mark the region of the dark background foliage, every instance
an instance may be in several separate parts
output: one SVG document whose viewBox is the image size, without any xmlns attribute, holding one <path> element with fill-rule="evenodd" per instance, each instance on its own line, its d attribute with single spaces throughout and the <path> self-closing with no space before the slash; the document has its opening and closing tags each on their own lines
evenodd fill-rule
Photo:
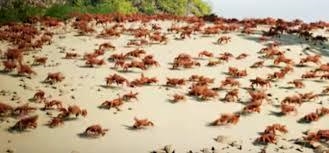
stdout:
<svg viewBox="0 0 329 153">
<path fill-rule="evenodd" d="M 167 13 L 180 16 L 193 14 L 199 16 L 206 15 L 211 13 L 211 9 L 209 5 L 205 2 L 201 0 L 0 0 L 0 22 L 20 21 L 24 21 L 32 16 L 49 16 L 64 19 L 68 18 L 71 13 L 98 13 L 103 14 L 116 12 L 125 14 L 138 12 L 147 14 L 162 13 Z"/>
</svg>

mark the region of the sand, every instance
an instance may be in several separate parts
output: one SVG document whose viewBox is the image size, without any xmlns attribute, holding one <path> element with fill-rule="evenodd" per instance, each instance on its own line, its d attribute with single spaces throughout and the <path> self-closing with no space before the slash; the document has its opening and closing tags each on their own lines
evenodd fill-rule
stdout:
<svg viewBox="0 0 329 153">
<path fill-rule="evenodd" d="M 319 94 L 324 87 L 328 86 L 328 81 L 317 82 L 312 79 L 304 80 L 306 87 L 302 89 L 289 88 L 287 82 L 299 78 L 304 72 L 316 68 L 316 65 L 311 63 L 308 67 L 296 68 L 283 79 L 273 83 L 273 87 L 266 91 L 272 94 L 271 100 L 273 104 L 266 103 L 262 107 L 261 113 L 254 113 L 248 116 L 241 117 L 238 125 L 218 126 L 208 126 L 209 123 L 218 118 L 221 113 L 231 113 L 241 110 L 244 105 L 240 103 L 229 103 L 219 100 L 225 96 L 226 91 L 219 91 L 219 97 L 213 100 L 197 102 L 193 97 L 187 97 L 186 101 L 174 104 L 169 101 L 171 95 L 175 93 L 187 93 L 190 84 L 175 88 L 167 88 L 163 86 L 166 82 L 166 77 L 182 77 L 187 78 L 193 74 L 204 75 L 215 79 L 215 83 L 210 87 L 218 87 L 224 78 L 229 66 L 247 70 L 249 76 L 239 79 L 243 87 L 250 87 L 249 79 L 253 79 L 257 76 L 264 77 L 268 74 L 279 70 L 279 68 L 267 67 L 273 64 L 273 60 L 266 60 L 264 68 L 256 69 L 248 68 L 251 64 L 259 60 L 257 52 L 266 45 L 258 41 L 260 34 L 246 35 L 236 32 L 215 35 L 207 37 L 196 34 L 184 40 L 175 40 L 173 34 L 167 35 L 170 39 L 167 45 L 155 44 L 142 48 L 149 54 L 154 55 L 155 59 L 160 63 L 160 67 L 153 67 L 143 72 L 145 76 L 159 78 L 159 83 L 148 86 L 133 88 L 122 86 L 110 88 L 105 87 L 105 77 L 111 74 L 117 73 L 131 80 L 139 77 L 142 71 L 138 69 L 132 69 L 132 72 L 124 73 L 117 72 L 110 68 L 114 64 L 107 61 L 107 65 L 91 68 L 85 67 L 85 61 L 78 59 L 62 59 L 65 55 L 59 47 L 64 47 L 67 52 L 74 48 L 80 55 L 91 52 L 104 42 L 110 42 L 116 46 L 116 50 L 107 52 L 101 57 L 106 59 L 113 53 L 125 53 L 134 49 L 125 47 L 128 40 L 134 38 L 129 35 L 124 35 L 118 38 L 105 39 L 95 38 L 95 35 L 89 36 L 76 36 L 76 31 L 68 29 L 64 31 L 57 29 L 58 33 L 54 35 L 52 44 L 44 46 L 42 50 L 33 52 L 25 57 L 25 62 L 33 60 L 32 55 L 47 56 L 48 60 L 46 66 L 32 66 L 37 73 L 30 79 L 23 77 L 14 77 L 15 72 L 0 74 L 0 90 L 10 91 L 9 95 L 0 95 L 0 101 L 16 106 L 28 102 L 32 106 L 42 107 L 42 104 L 36 104 L 28 101 L 38 89 L 44 90 L 49 99 L 57 99 L 63 101 L 66 106 L 76 104 L 88 110 L 87 118 L 80 117 L 76 120 L 65 122 L 63 126 L 50 128 L 46 125 L 50 118 L 44 111 L 39 110 L 32 114 L 39 114 L 38 127 L 21 133 L 11 133 L 6 130 L 15 124 L 17 120 L 13 118 L 6 118 L 9 122 L 0 122 L 0 152 L 5 152 L 9 149 L 15 152 L 34 153 L 38 152 L 59 153 L 69 153 L 73 152 L 86 153 L 132 153 L 149 152 L 163 147 L 167 145 L 172 145 L 176 152 L 180 153 L 189 151 L 198 152 L 203 148 L 209 148 L 214 147 L 221 152 L 258 152 L 265 146 L 259 145 L 254 145 L 253 142 L 266 127 L 274 123 L 285 124 L 289 132 L 279 138 L 277 145 L 269 144 L 266 152 L 280 152 L 299 153 L 298 148 L 304 152 L 313 152 L 312 149 L 293 144 L 291 139 L 302 138 L 303 132 L 309 129 L 328 129 L 329 117 L 324 117 L 318 121 L 308 124 L 297 123 L 298 119 L 322 106 L 329 107 L 327 96 L 320 97 L 314 101 L 305 103 L 298 107 L 298 114 L 278 117 L 272 114 L 281 110 L 277 106 L 285 96 L 312 91 Z M 212 67 L 205 66 L 208 61 L 208 58 L 198 59 L 202 66 L 190 69 L 170 70 L 170 64 L 179 53 L 187 53 L 195 57 L 203 50 L 208 50 L 217 56 L 224 52 L 229 52 L 236 56 L 243 52 L 250 55 L 244 60 L 234 60 Z M 307 42 L 291 37 L 277 38 L 282 44 L 279 49 L 286 52 L 286 56 L 298 63 L 300 58 L 307 55 L 322 54 L 322 62 L 329 62 L 329 57 L 320 52 L 328 51 L 328 44 L 324 45 L 327 49 L 320 49 L 316 46 L 311 46 Z M 126 103 L 121 107 L 121 111 L 101 109 L 97 108 L 102 102 L 116 98 L 122 94 L 130 91 L 139 92 L 138 100 Z M 99 124 L 110 130 L 105 136 L 97 138 L 85 138 L 78 136 L 91 124 Z M 154 122 L 155 126 L 139 130 L 133 130 L 129 128 L 134 122 L 133 117 L 146 118 Z M 64 81 L 53 85 L 42 83 L 49 72 L 62 72 L 66 77 Z M 219 143 L 214 140 L 219 135 L 227 136 L 237 141 L 242 148 L 231 146 L 225 143 Z M 219 45 L 214 43 L 218 37 L 223 35 L 230 36 L 233 40 L 227 44 Z M 245 89 L 240 88 L 241 101 L 246 103 L 249 99 L 249 95 Z M 161 25 L 164 29 L 170 27 L 171 22 L 152 21 Z M 11 101 L 12 92 L 16 92 L 19 99 Z M 6 50 L 6 42 L 0 42 L 1 50 Z M 317 33 L 329 35 L 323 31 L 317 31 Z M 309 46 L 313 50 L 303 50 Z M 131 23 L 128 23 L 125 27 L 130 27 Z M 133 27 L 140 23 L 132 23 Z M 60 35 L 66 38 L 59 39 Z M 26 87 L 22 87 L 23 83 Z"/>
</svg>

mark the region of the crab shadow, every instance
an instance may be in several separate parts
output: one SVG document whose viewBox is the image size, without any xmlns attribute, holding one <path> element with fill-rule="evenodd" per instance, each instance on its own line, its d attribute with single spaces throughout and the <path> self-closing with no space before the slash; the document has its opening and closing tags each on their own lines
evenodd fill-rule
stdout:
<svg viewBox="0 0 329 153">
<path fill-rule="evenodd" d="M 219 34 L 203 34 L 199 37 L 204 38 L 212 38 L 218 35 Z"/>
<path fill-rule="evenodd" d="M 256 91 L 257 89 L 256 88 L 248 87 L 241 87 L 241 89 L 243 89 L 247 91 Z"/>
<path fill-rule="evenodd" d="M 122 89 L 123 85 L 122 87 L 117 86 L 113 86 L 109 85 L 111 86 L 107 85 L 102 85 L 104 84 L 98 86 L 105 89 L 109 89 L 118 90 Z"/>
<path fill-rule="evenodd" d="M 221 72 L 221 74 L 225 75 L 229 75 L 230 76 L 230 73 L 228 72 Z M 233 79 L 234 77 L 231 76 Z"/>
<path fill-rule="evenodd" d="M 13 127 L 9 127 L 5 129 L 7 131 L 12 134 L 18 134 L 31 132 L 34 130 L 32 129 L 19 129 L 15 128 L 12 126 Z"/>
<path fill-rule="evenodd" d="M 282 112 L 270 111 L 269 115 L 272 115 L 278 117 L 283 117 L 284 115 Z"/>
<path fill-rule="evenodd" d="M 200 103 L 206 103 L 211 102 L 215 102 L 215 99 L 214 98 L 206 99 L 205 99 L 201 97 L 188 95 L 188 96 L 192 97 L 192 99 Z"/>
<path fill-rule="evenodd" d="M 172 99 L 166 99 L 166 102 L 171 104 L 175 104 L 179 102 L 176 102 Z"/>
<path fill-rule="evenodd" d="M 298 68 L 306 68 L 311 67 L 309 65 L 301 64 L 295 64 L 294 66 Z"/>
<path fill-rule="evenodd" d="M 76 121 L 80 118 L 76 117 L 69 117 L 62 120 L 66 122 L 67 121 L 71 122 Z"/>
<path fill-rule="evenodd" d="M 117 72 L 122 73 L 134 73 L 137 74 L 142 72 L 130 70 L 116 70 Z"/>
<path fill-rule="evenodd" d="M 83 61 L 85 59 L 79 59 L 78 57 L 74 58 L 61 57 L 60 59 L 66 60 L 70 60 L 74 61 L 81 60 Z"/>
<path fill-rule="evenodd" d="M 217 41 L 213 41 L 212 43 L 213 45 L 217 45 L 221 46 L 223 44 L 219 44 Z"/>
<path fill-rule="evenodd" d="M 253 145 L 258 146 L 267 146 L 268 144 L 269 143 L 262 142 L 255 140 L 252 142 Z"/>
<path fill-rule="evenodd" d="M 311 80 L 314 82 L 319 83 L 323 83 L 327 81 L 323 80 Z"/>
<path fill-rule="evenodd" d="M 52 129 L 56 127 L 51 127 L 49 123 L 44 123 L 41 125 L 46 126 Z"/>
<path fill-rule="evenodd" d="M 314 148 L 310 143 L 306 141 L 302 141 L 297 139 L 293 139 L 289 141 L 293 141 L 293 144 L 300 145 L 298 146 L 309 148 Z"/>
<path fill-rule="evenodd" d="M 91 69 L 94 68 L 98 68 L 96 66 L 92 66 L 84 65 L 78 65 L 79 68 L 87 68 Z"/>
<path fill-rule="evenodd" d="M 270 64 L 272 65 L 266 65 L 266 67 L 271 68 L 283 68 L 281 66 Z"/>
<path fill-rule="evenodd" d="M 20 74 L 14 73 L 10 74 L 8 74 L 12 77 L 17 78 L 23 78 L 32 79 L 32 77 L 30 76 Z"/>
<path fill-rule="evenodd" d="M 3 75 L 8 75 L 10 72 L 11 71 L 1 70 L 0 69 L 0 74 Z"/>
<path fill-rule="evenodd" d="M 304 40 L 300 38 L 299 37 L 298 35 L 288 34 L 281 34 L 280 37 L 272 37 L 271 40 L 273 41 L 277 41 L 281 43 L 281 46 L 299 45 L 302 47 L 308 46 L 306 48 L 302 50 L 303 53 L 307 55 L 314 54 L 314 53 L 329 57 L 329 43 L 327 42 L 322 43 L 318 44 L 312 43 L 314 42 Z M 241 35 L 240 37 L 244 39 L 252 41 L 259 42 L 259 39 L 260 35 L 252 35 L 254 36 L 248 35 L 244 35 L 246 36 Z"/>
<path fill-rule="evenodd" d="M 324 93 L 317 94 L 321 97 L 328 96 L 329 94 L 325 93 Z"/>
<path fill-rule="evenodd" d="M 113 110 L 113 113 L 117 113 L 121 111 L 122 111 L 122 110 L 118 108 L 112 107 L 109 108 L 105 106 L 100 105 L 96 107 L 99 109 L 109 111 Z"/>
<path fill-rule="evenodd" d="M 32 97 L 33 98 L 29 98 L 28 101 L 33 103 L 37 103 L 37 99 L 36 99 Z"/>
<path fill-rule="evenodd" d="M 41 66 L 46 67 L 46 65 L 45 64 L 33 63 L 32 62 L 31 66 L 36 67 Z"/>
<path fill-rule="evenodd" d="M 217 125 L 216 126 L 215 121 L 211 121 L 210 123 L 209 121 L 205 123 L 205 126 L 214 128 L 219 127 L 223 127 L 223 125 Z"/>
<path fill-rule="evenodd" d="M 184 41 L 186 39 L 183 38 L 175 37 L 174 40 L 179 41 Z"/>
<path fill-rule="evenodd" d="M 219 91 L 226 91 L 227 89 L 219 87 L 213 87 L 215 88 L 211 88 L 212 90 Z"/>
<path fill-rule="evenodd" d="M 191 59 L 198 60 L 202 60 L 206 61 L 208 59 L 201 57 L 194 57 Z"/>
<path fill-rule="evenodd" d="M 51 85 L 53 85 L 55 84 L 50 81 L 46 80 L 41 80 L 43 81 L 39 81 L 39 83 Z"/>
<path fill-rule="evenodd" d="M 282 89 L 290 90 L 295 88 L 291 86 L 290 86 L 281 86 L 277 88 Z"/>
<path fill-rule="evenodd" d="M 168 90 L 173 89 L 181 89 L 183 88 L 179 86 L 175 86 L 164 84 L 162 85 L 158 85 L 161 87 L 168 88 Z"/>
<path fill-rule="evenodd" d="M 299 120 L 298 118 L 297 123 L 302 124 L 310 124 L 312 122 L 307 121 L 303 118 L 300 119 Z"/>
<path fill-rule="evenodd" d="M 121 125 L 124 127 L 128 130 L 133 131 L 137 131 L 145 129 L 143 128 L 135 128 L 134 126 L 128 125 Z"/>
<path fill-rule="evenodd" d="M 88 136 L 86 133 L 82 132 L 83 133 L 79 133 L 76 135 L 80 138 L 87 139 L 91 139 L 89 140 L 100 138 L 96 136 Z"/>
</svg>

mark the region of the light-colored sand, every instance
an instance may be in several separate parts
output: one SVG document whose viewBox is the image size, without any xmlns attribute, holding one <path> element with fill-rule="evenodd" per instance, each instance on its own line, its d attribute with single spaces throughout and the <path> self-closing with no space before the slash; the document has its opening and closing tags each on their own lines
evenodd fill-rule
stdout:
<svg viewBox="0 0 329 153">
<path fill-rule="evenodd" d="M 222 113 L 231 113 L 241 110 L 244 105 L 240 103 L 226 103 L 218 99 L 225 97 L 225 91 L 219 91 L 220 98 L 200 103 L 190 96 L 185 102 L 173 104 L 168 101 L 169 95 L 176 93 L 187 93 L 189 84 L 180 88 L 168 88 L 162 86 L 166 81 L 166 77 L 182 77 L 187 78 L 193 74 L 204 75 L 215 79 L 215 83 L 210 86 L 218 87 L 221 80 L 225 78 L 229 65 L 243 69 L 247 69 L 248 76 L 239 80 L 243 87 L 250 87 L 249 79 L 253 79 L 257 76 L 265 77 L 269 73 L 280 70 L 277 68 L 266 67 L 259 69 L 249 69 L 251 64 L 259 60 L 257 52 L 266 45 L 257 41 L 258 35 L 245 36 L 239 33 L 222 34 L 203 38 L 199 35 L 193 35 L 191 39 L 181 40 L 174 40 L 172 35 L 168 35 L 171 41 L 166 45 L 152 45 L 144 48 L 148 54 L 154 55 L 155 59 L 159 61 L 161 66 L 152 68 L 144 72 L 145 76 L 151 77 L 155 76 L 159 79 L 159 83 L 155 85 L 133 88 L 122 87 L 104 88 L 105 82 L 104 78 L 110 74 L 119 73 L 109 68 L 114 64 L 108 62 L 104 66 L 93 68 L 85 68 L 83 60 L 72 60 L 62 59 L 65 55 L 57 47 L 65 47 L 68 52 L 72 47 L 80 54 L 91 52 L 98 47 L 95 43 L 110 42 L 118 48 L 113 52 L 109 51 L 102 57 L 106 59 L 113 53 L 127 52 L 134 49 L 123 47 L 132 36 L 124 35 L 119 38 L 107 39 L 97 39 L 85 36 L 75 36 L 74 32 L 64 33 L 65 39 L 60 39 L 55 34 L 52 45 L 46 46 L 34 55 L 49 57 L 47 65 L 60 64 L 56 66 L 34 66 L 33 68 L 38 74 L 31 79 L 16 77 L 6 74 L 0 74 L 0 89 L 16 92 L 20 99 L 11 101 L 11 95 L 0 96 L 0 101 L 17 106 L 17 102 L 25 103 L 31 98 L 37 89 L 42 89 L 53 99 L 61 100 L 67 105 L 76 104 L 88 110 L 88 117 L 65 122 L 63 126 L 52 129 L 45 125 L 50 119 L 43 111 L 38 110 L 35 114 L 40 114 L 39 125 L 37 129 L 21 133 L 11 133 L 6 130 L 15 123 L 17 119 L 9 118 L 9 123 L 4 122 L 0 123 L 0 152 L 4 152 L 8 149 L 12 149 L 16 152 L 33 153 L 39 152 L 62 153 L 78 152 L 83 153 L 134 153 L 149 152 L 169 144 L 173 145 L 177 152 L 198 151 L 203 148 L 213 146 L 217 149 L 226 148 L 226 144 L 218 143 L 213 139 L 220 135 L 230 136 L 237 140 L 242 141 L 242 151 L 232 146 L 221 152 L 248 152 L 252 153 L 259 152 L 262 147 L 251 144 L 267 126 L 276 123 L 285 124 L 290 132 L 280 137 L 278 145 L 269 145 L 266 152 L 276 152 L 275 149 L 283 145 L 294 148 L 285 150 L 281 149 L 277 152 L 300 152 L 295 149 L 300 147 L 305 152 L 314 152 L 310 149 L 293 144 L 287 140 L 303 137 L 302 132 L 311 129 L 328 129 L 329 117 L 324 117 L 318 121 L 310 124 L 301 124 L 296 121 L 321 106 L 329 107 L 328 97 L 324 96 L 314 101 L 305 103 L 298 108 L 298 115 L 278 117 L 270 112 L 280 112 L 279 108 L 272 106 L 281 102 L 285 96 L 312 91 L 319 94 L 324 87 L 329 85 L 328 81 L 316 82 L 311 79 L 303 81 L 307 87 L 303 89 L 281 89 L 290 86 L 286 82 L 299 78 L 305 71 L 313 69 L 317 66 L 311 63 L 309 67 L 295 68 L 295 72 L 288 74 L 286 78 L 277 82 L 273 83 L 273 88 L 266 90 L 272 94 L 273 105 L 269 104 L 263 105 L 261 113 L 242 117 L 237 125 L 217 127 L 210 127 L 206 125 L 217 118 Z M 252 55 L 243 60 L 235 60 L 213 67 L 206 67 L 207 58 L 198 59 L 202 66 L 190 69 L 170 70 L 170 62 L 180 53 L 187 53 L 195 57 L 203 50 L 207 50 L 212 52 L 217 56 L 225 51 L 230 52 L 235 56 L 243 52 Z M 139 100 L 126 103 L 121 107 L 122 111 L 118 112 L 114 109 L 108 110 L 97 108 L 102 102 L 116 98 L 118 93 L 122 94 L 130 91 L 137 91 Z M 309 54 L 320 53 L 319 49 L 314 49 L 314 53 L 310 51 L 301 51 L 309 45 L 305 43 L 301 45 L 298 40 L 291 40 L 287 38 L 279 50 L 291 49 L 286 52 L 287 57 L 292 58 L 295 62 L 299 62 L 299 58 Z M 110 130 L 105 136 L 95 139 L 88 139 L 79 137 L 79 133 L 83 132 L 88 126 L 97 123 Z M 48 72 L 59 72 L 63 73 L 67 77 L 64 81 L 53 86 L 41 83 L 46 77 Z M 133 125 L 135 116 L 141 118 L 149 118 L 156 126 L 140 130 L 130 130 L 129 126 Z M 220 35 L 227 35 L 232 37 L 232 42 L 224 45 L 213 44 Z M 133 72 L 120 74 L 131 80 L 140 77 L 141 71 L 133 68 Z M 249 98 L 246 90 L 241 88 L 240 95 L 242 101 L 247 102 Z M 170 27 L 170 22 L 161 22 L 162 27 Z M 32 62 L 32 53 L 24 60 Z M 265 65 L 272 65 L 273 60 L 266 60 Z M 323 55 L 322 62 L 328 62 L 329 58 Z M 43 105 L 30 103 L 41 108 Z M 25 84 L 27 89 L 22 88 L 21 84 Z M 76 99 L 71 99 L 72 95 Z M 318 103 L 322 101 L 322 106 Z"/>
</svg>

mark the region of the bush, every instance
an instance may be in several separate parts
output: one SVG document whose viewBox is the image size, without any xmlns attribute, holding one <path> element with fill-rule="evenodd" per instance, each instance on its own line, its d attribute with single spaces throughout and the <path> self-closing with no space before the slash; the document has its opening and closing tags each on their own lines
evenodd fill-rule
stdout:
<svg viewBox="0 0 329 153">
<path fill-rule="evenodd" d="M 47 9 L 44 15 L 45 16 L 49 16 L 61 19 L 65 19 L 69 17 L 70 14 L 76 12 L 80 12 L 80 10 L 76 7 L 71 6 L 71 5 L 66 4 L 64 5 L 56 4 Z"/>
<path fill-rule="evenodd" d="M 211 8 L 208 3 L 201 2 L 203 1 L 201 0 L 192 0 L 193 5 L 198 9 L 194 9 L 194 11 L 192 10 L 191 12 L 197 16 L 207 15 L 211 13 Z"/>
<path fill-rule="evenodd" d="M 137 9 L 133 7 L 132 3 L 126 0 L 119 0 L 121 1 L 114 0 L 114 5 L 112 5 L 116 7 L 114 8 L 113 12 L 124 13 L 122 14 L 135 13 L 137 12 Z"/>
<path fill-rule="evenodd" d="M 156 2 L 158 2 L 157 4 L 161 12 L 162 11 L 170 14 L 179 15 L 186 15 L 187 11 L 187 2 L 189 1 L 185 0 L 175 0 L 177 1 L 169 0 L 159 0 Z"/>
<path fill-rule="evenodd" d="M 14 0 L 10 6 L 7 6 L 1 7 L 0 12 L 1 10 L 0 18 L 0 22 L 4 22 L 19 21 L 24 21 L 30 17 L 35 16 L 42 16 L 44 11 L 44 8 L 41 8 L 27 4 L 25 1 L 19 0 Z"/>
<path fill-rule="evenodd" d="M 140 12 L 148 14 L 152 14 L 160 12 L 163 12 L 176 15 L 185 15 L 188 13 L 192 13 L 199 16 L 205 15 L 211 12 L 210 6 L 206 3 L 201 0 L 146 0 L 65 0 L 67 4 L 54 4 L 47 8 L 38 7 L 27 3 L 26 0 L 13 0 L 5 4 L 7 6 L 0 6 L 0 22 L 20 21 L 24 21 L 32 16 L 46 16 L 55 17 L 60 19 L 64 19 L 68 18 L 70 14 L 75 13 L 95 13 L 100 14 L 113 13 L 115 12 L 124 14 Z"/>
</svg>

